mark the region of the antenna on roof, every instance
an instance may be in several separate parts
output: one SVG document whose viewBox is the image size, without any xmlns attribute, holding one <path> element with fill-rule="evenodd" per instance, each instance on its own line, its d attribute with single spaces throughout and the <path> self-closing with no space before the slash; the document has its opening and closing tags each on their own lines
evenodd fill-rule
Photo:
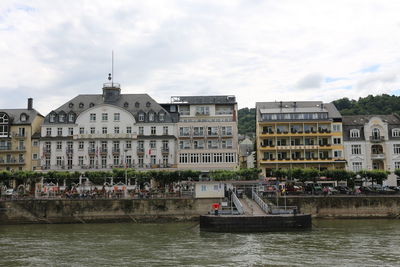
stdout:
<svg viewBox="0 0 400 267">
<path fill-rule="evenodd" d="M 111 81 L 111 87 L 113 87 L 114 70 L 114 58 L 113 49 L 112 51 L 112 71 L 113 72 L 109 73 L 108 78 L 109 81 Z"/>
</svg>

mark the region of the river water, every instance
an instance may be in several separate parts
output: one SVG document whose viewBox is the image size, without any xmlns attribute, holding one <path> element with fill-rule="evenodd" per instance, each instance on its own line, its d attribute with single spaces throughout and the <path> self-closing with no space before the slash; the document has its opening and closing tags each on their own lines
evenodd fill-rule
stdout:
<svg viewBox="0 0 400 267">
<path fill-rule="evenodd" d="M 211 233 L 200 232 L 197 223 L 143 224 L 82 224 L 48 225 L 22 225 L 0 226 L 0 266 L 268 266 L 377 266 L 400 266 L 400 220 L 314 220 L 313 230 L 302 232 L 261 233 L 251 234 Z"/>
</svg>

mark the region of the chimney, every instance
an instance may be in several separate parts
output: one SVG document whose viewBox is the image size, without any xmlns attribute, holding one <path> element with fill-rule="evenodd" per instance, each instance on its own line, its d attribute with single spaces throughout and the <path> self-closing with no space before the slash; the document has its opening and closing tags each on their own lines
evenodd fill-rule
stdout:
<svg viewBox="0 0 400 267">
<path fill-rule="evenodd" d="M 33 108 L 33 99 L 32 98 L 28 98 L 28 105 L 27 109 L 30 110 L 34 109 Z"/>
</svg>

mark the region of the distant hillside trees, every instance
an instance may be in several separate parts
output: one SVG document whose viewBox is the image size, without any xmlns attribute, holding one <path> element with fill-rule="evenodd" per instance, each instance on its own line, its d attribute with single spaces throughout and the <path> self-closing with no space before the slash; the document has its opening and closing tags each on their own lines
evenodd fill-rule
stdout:
<svg viewBox="0 0 400 267">
<path fill-rule="evenodd" d="M 334 104 L 339 111 L 343 115 L 374 115 L 372 114 L 381 115 L 386 115 L 395 113 L 400 115 L 400 96 L 384 94 L 382 95 L 375 95 L 377 96 L 370 95 L 363 98 L 361 97 L 357 100 L 351 100 L 347 98 L 343 98 L 333 101 Z"/>
<path fill-rule="evenodd" d="M 246 107 L 238 110 L 238 130 L 239 134 L 244 135 L 254 136 L 255 135 L 256 127 L 255 114 L 256 116 L 255 109 L 256 108 L 250 108 L 250 109 Z"/>
</svg>

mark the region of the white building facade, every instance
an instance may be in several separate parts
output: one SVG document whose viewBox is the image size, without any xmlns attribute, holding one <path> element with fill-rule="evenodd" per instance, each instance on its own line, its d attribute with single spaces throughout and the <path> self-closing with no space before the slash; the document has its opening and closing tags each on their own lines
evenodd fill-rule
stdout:
<svg viewBox="0 0 400 267">
<path fill-rule="evenodd" d="M 394 186 L 400 184 L 394 172 L 395 169 L 400 169 L 400 117 L 397 115 L 357 115 L 355 116 L 343 116 L 343 132 L 345 152 L 345 158 L 347 162 L 347 169 L 356 172 L 362 170 L 371 170 L 376 169 L 390 171 L 389 179 L 383 183 Z"/>
<path fill-rule="evenodd" d="M 219 169 L 232 170 L 238 168 L 238 139 L 237 116 L 237 104 L 234 96 L 179 96 L 171 98 L 171 104 L 166 105 L 168 110 L 179 114 L 179 120 L 176 127 L 177 135 L 177 164 L 179 169 L 192 169 L 206 172 Z"/>
<path fill-rule="evenodd" d="M 146 94 L 133 94 L 125 95 L 120 93 L 120 88 L 118 84 L 104 84 L 102 95 L 80 95 L 48 114 L 42 126 L 40 140 L 42 169 L 63 170 L 109 169 L 117 167 L 129 167 L 137 169 L 176 168 L 176 118 L 170 114 Z"/>
</svg>

